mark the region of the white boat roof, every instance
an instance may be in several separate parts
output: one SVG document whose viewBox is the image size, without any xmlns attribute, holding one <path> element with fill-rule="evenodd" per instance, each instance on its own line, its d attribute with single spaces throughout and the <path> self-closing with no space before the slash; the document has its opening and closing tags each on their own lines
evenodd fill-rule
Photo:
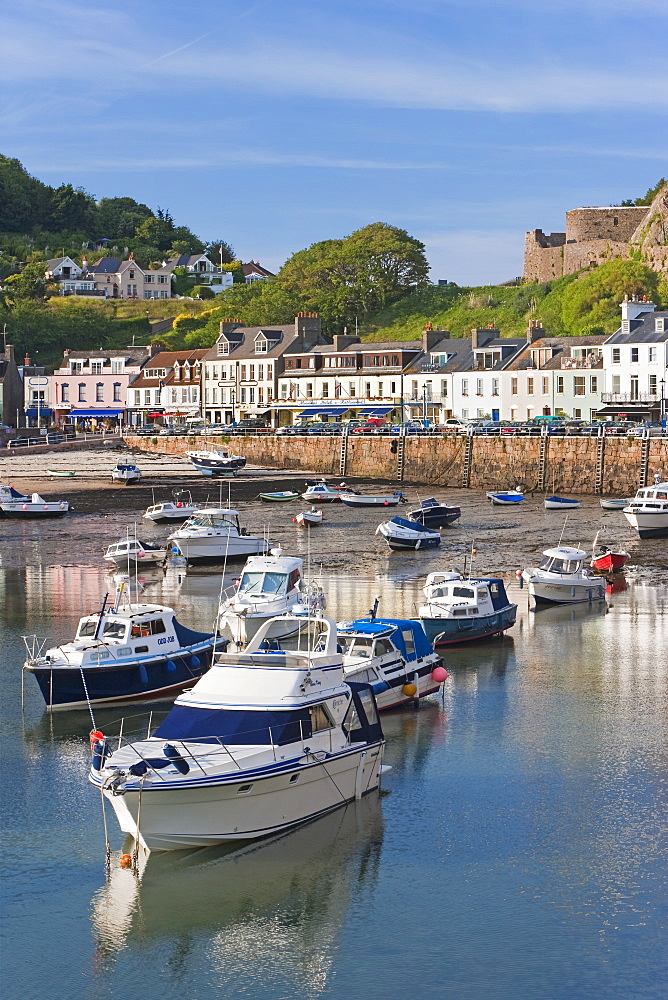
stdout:
<svg viewBox="0 0 668 1000">
<path fill-rule="evenodd" d="M 654 484 L 649 484 L 645 487 L 638 490 L 636 496 L 646 495 L 648 491 L 659 490 L 663 491 L 668 489 L 668 481 Z"/>
<path fill-rule="evenodd" d="M 193 517 L 206 516 L 216 516 L 218 517 L 233 516 L 239 517 L 238 511 L 226 508 L 210 507 L 200 507 L 193 515 Z"/>
<path fill-rule="evenodd" d="M 440 571 L 429 573 L 426 578 L 425 586 L 436 585 L 443 583 L 462 580 L 462 574 L 455 571 Z"/>
<path fill-rule="evenodd" d="M 588 554 L 581 549 L 565 546 L 560 546 L 548 549 L 543 551 L 544 555 L 550 558 L 558 558 L 566 560 L 578 560 L 586 558 Z"/>
<path fill-rule="evenodd" d="M 113 605 L 106 608 L 103 615 L 113 615 L 120 618 L 128 618 L 144 614 L 165 613 L 174 614 L 174 609 L 167 606 L 156 604 L 132 603 L 134 604 L 123 604 L 115 612 Z M 99 612 L 94 612 L 83 616 L 81 620 L 99 617 Z"/>
<path fill-rule="evenodd" d="M 242 572 L 253 571 L 274 571 L 278 570 L 287 573 L 295 569 L 301 569 L 303 565 L 303 559 L 296 557 L 283 556 L 282 554 L 274 554 L 272 553 L 265 555 L 256 555 L 248 558 L 243 568 Z"/>
</svg>

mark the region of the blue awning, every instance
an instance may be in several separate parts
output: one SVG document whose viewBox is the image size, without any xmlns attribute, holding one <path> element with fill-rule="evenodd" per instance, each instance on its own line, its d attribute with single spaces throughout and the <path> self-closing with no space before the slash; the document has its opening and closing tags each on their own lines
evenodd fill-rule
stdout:
<svg viewBox="0 0 668 1000">
<path fill-rule="evenodd" d="M 298 415 L 300 417 L 309 417 L 318 415 L 339 416 L 346 412 L 350 408 L 347 406 L 329 406 L 321 405 L 306 408 L 301 410 Z"/>
<path fill-rule="evenodd" d="M 395 408 L 394 405 L 381 405 L 379 406 L 368 406 L 362 407 L 359 411 L 359 416 L 383 416 L 390 412 Z"/>
<path fill-rule="evenodd" d="M 92 417 L 103 418 L 114 418 L 123 413 L 125 409 L 99 408 L 97 409 L 83 409 L 71 410 L 69 414 L 69 418 L 88 418 Z"/>
<path fill-rule="evenodd" d="M 42 417 L 46 417 L 52 415 L 52 408 L 42 406 L 38 408 L 36 407 L 30 407 L 26 408 L 25 413 L 27 417 L 31 418 Z"/>
</svg>

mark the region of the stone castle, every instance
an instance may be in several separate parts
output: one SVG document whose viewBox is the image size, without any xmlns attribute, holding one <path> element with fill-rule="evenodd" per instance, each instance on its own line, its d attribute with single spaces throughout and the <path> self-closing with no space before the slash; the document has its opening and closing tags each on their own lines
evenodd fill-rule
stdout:
<svg viewBox="0 0 668 1000">
<path fill-rule="evenodd" d="M 650 206 L 579 208 L 566 212 L 566 232 L 546 234 L 540 229 L 527 232 L 525 238 L 523 279 L 528 282 L 546 282 L 580 270 L 593 267 L 615 258 L 638 259 L 659 272 L 668 274 L 668 182 L 659 191 Z"/>
</svg>

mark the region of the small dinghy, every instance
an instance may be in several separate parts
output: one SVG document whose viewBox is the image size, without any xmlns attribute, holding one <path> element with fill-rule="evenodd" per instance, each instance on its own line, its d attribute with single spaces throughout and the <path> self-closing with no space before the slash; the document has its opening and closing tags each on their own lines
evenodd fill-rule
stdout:
<svg viewBox="0 0 668 1000">
<path fill-rule="evenodd" d="M 411 549 L 415 550 L 436 547 L 441 544 L 441 537 L 438 531 L 400 517 L 396 517 L 379 525 L 374 533 L 383 535 L 390 549 L 397 550 Z"/>
<path fill-rule="evenodd" d="M 565 510 L 581 507 L 581 501 L 557 496 L 555 495 L 545 499 L 544 506 L 546 509 L 559 510 Z"/>
<path fill-rule="evenodd" d="M 369 495 L 355 494 L 351 492 L 341 492 L 340 497 L 342 503 L 349 507 L 395 506 L 401 503 L 407 502 L 401 492 L 396 492 L 392 494 L 380 495 Z"/>
<path fill-rule="evenodd" d="M 300 512 L 293 520 L 293 522 L 301 526 L 307 526 L 320 524 L 323 519 L 323 512 L 314 507 L 309 511 Z"/>
<path fill-rule="evenodd" d="M 600 505 L 603 510 L 622 510 L 632 502 L 632 498 L 605 498 L 600 500 Z"/>
<path fill-rule="evenodd" d="M 590 564 L 592 568 L 599 572 L 617 572 L 623 569 L 630 557 L 629 553 L 620 549 L 614 550 L 605 545 L 600 545 L 598 552 L 594 552 Z"/>
<path fill-rule="evenodd" d="M 496 492 L 492 491 L 486 493 L 487 498 L 491 501 L 493 505 L 510 505 L 517 504 L 523 500 L 524 500 L 524 494 L 519 490 L 512 490 L 508 491 L 500 491 Z"/>
<path fill-rule="evenodd" d="M 190 492 L 185 490 L 175 490 L 173 494 L 173 500 L 156 503 L 148 507 L 143 517 L 156 523 L 166 523 L 182 521 L 186 520 L 198 511 L 198 505 L 193 503 Z"/>
<path fill-rule="evenodd" d="M 269 502 L 283 502 L 292 501 L 298 499 L 300 495 L 296 492 L 290 491 L 284 491 L 280 492 L 273 492 L 261 493 L 258 495 L 261 500 Z"/>
<path fill-rule="evenodd" d="M 140 481 L 142 475 L 140 469 L 135 464 L 129 463 L 120 463 L 120 461 L 112 471 L 111 475 L 112 481 L 121 482 L 127 485 L 133 483 Z"/>
<path fill-rule="evenodd" d="M 168 550 L 165 546 L 154 545 L 136 538 L 124 538 L 109 546 L 104 555 L 105 561 L 112 562 L 121 567 L 126 566 L 128 561 L 145 564 L 165 562 Z"/>
<path fill-rule="evenodd" d="M 65 471 L 51 470 L 47 470 L 47 474 L 51 477 L 62 478 L 71 478 L 76 475 L 76 471 Z"/>
<path fill-rule="evenodd" d="M 66 501 L 47 501 L 37 493 L 33 493 L 31 496 L 23 495 L 10 486 L 0 485 L 0 512 L 3 516 L 26 519 L 62 517 L 70 511 L 70 504 Z"/>
<path fill-rule="evenodd" d="M 408 518 L 430 528 L 435 528 L 444 527 L 452 523 L 461 516 L 461 509 L 456 506 L 450 506 L 446 504 L 438 502 L 435 498 L 430 498 L 422 501 L 419 509 L 413 510 L 408 513 Z"/>
</svg>

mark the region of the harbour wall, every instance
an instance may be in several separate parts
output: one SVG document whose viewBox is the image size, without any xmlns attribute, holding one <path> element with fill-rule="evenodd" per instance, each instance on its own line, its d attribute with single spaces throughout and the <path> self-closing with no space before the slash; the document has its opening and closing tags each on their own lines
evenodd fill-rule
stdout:
<svg viewBox="0 0 668 1000">
<path fill-rule="evenodd" d="M 350 437 L 345 448 L 340 436 L 309 437 L 262 435 L 232 437 L 229 447 L 247 457 L 249 463 L 269 468 L 311 471 L 331 476 L 343 476 L 491 490 L 519 487 L 527 491 L 539 491 L 626 496 L 650 482 L 657 471 L 668 477 L 668 438 L 641 439 L 622 437 L 591 438 L 581 437 L 467 437 L 462 435 L 389 437 L 385 436 Z M 221 438 L 185 437 L 146 437 L 130 436 L 125 438 L 128 447 L 138 451 L 183 455 L 188 449 L 221 448 Z"/>
</svg>

